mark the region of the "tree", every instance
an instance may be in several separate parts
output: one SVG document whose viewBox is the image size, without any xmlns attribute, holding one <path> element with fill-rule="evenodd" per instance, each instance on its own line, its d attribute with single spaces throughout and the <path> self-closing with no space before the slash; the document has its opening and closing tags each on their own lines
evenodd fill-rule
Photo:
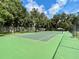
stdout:
<svg viewBox="0 0 79 59">
<path fill-rule="evenodd" d="M 26 9 L 22 6 L 21 2 L 19 0 L 1 0 L 0 6 L 2 7 L 0 9 L 1 9 L 1 13 L 0 14 L 1 14 L 1 18 L 3 18 L 5 20 L 5 27 L 7 25 L 7 27 L 12 27 L 12 30 L 14 32 L 15 27 L 20 27 L 24 25 L 24 23 L 23 23 L 26 18 L 28 13 L 27 12 Z M 8 24 L 8 25 L 7 24 Z"/>
<path fill-rule="evenodd" d="M 38 12 L 38 9 L 33 8 L 31 12 L 30 13 L 30 17 L 34 24 L 33 23 L 33 27 L 34 31 L 38 31 L 42 29 L 40 28 L 44 29 L 46 25 L 46 22 L 47 18 L 44 13 L 42 13 Z"/>
</svg>

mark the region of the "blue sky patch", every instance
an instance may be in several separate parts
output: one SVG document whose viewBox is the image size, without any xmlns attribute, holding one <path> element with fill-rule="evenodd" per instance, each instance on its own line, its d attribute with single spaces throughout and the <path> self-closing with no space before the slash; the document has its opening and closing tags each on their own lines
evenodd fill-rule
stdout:
<svg viewBox="0 0 79 59">
<path fill-rule="evenodd" d="M 44 15 L 46 15 L 50 18 L 54 15 L 58 13 L 63 13 L 61 12 L 70 13 L 74 13 L 79 12 L 79 0 L 21 0 L 23 3 L 23 5 L 27 10 L 29 13 L 32 9 L 33 8 L 38 9 L 38 10 L 41 14 L 42 12 L 46 14 Z"/>
</svg>

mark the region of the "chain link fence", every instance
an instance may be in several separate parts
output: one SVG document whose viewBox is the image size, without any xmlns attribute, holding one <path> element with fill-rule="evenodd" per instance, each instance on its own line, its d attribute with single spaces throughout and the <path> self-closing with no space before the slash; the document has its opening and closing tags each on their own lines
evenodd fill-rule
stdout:
<svg viewBox="0 0 79 59">
<path fill-rule="evenodd" d="M 79 19 L 73 26 L 73 31 L 72 32 L 73 36 L 79 38 Z"/>
<path fill-rule="evenodd" d="M 77 33 L 76 31 L 77 34 L 78 39 L 79 37 L 79 24 L 78 22 L 77 29 Z"/>
</svg>

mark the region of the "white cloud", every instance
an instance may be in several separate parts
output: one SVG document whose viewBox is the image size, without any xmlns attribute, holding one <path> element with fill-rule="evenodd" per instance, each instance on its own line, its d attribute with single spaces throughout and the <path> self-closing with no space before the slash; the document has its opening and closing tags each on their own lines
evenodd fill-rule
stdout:
<svg viewBox="0 0 79 59">
<path fill-rule="evenodd" d="M 67 2 L 69 0 L 57 0 L 57 2 L 59 5 L 60 6 L 64 6 Z"/>
<path fill-rule="evenodd" d="M 57 13 L 60 9 L 60 6 L 57 4 L 53 5 L 49 10 L 48 8 L 48 12 L 50 16 L 51 17 Z"/>
<path fill-rule="evenodd" d="M 55 2 L 57 3 L 53 5 L 47 10 L 45 10 L 45 6 L 43 5 L 38 5 L 37 2 L 36 2 L 32 0 L 27 0 L 28 2 L 29 3 L 24 6 L 26 7 L 28 11 L 31 11 L 33 8 L 38 9 L 38 10 L 40 13 L 44 12 L 45 14 L 46 15 L 50 18 L 54 15 L 65 5 L 66 5 L 68 0 L 58 0 Z"/>
<path fill-rule="evenodd" d="M 70 12 L 68 10 L 64 10 L 64 13 L 69 14 Z"/>
<path fill-rule="evenodd" d="M 75 13 L 79 12 L 79 9 L 75 10 L 70 13 Z"/>
<path fill-rule="evenodd" d="M 79 9 L 73 9 L 75 10 L 70 11 L 72 10 L 68 11 L 70 10 L 68 10 L 63 11 L 67 14 L 71 14 L 79 12 Z"/>
<path fill-rule="evenodd" d="M 64 8 L 64 5 L 66 5 L 68 0 L 57 0 L 57 3 L 51 6 L 51 7 L 48 11 L 49 15 L 52 15 L 49 17 L 51 17 L 57 13 L 63 6 Z"/>
<path fill-rule="evenodd" d="M 29 2 L 33 2 L 33 0 L 26 0 Z"/>
<path fill-rule="evenodd" d="M 34 8 L 37 9 L 39 9 L 37 10 L 41 13 L 45 11 L 44 6 L 45 5 L 38 5 L 35 1 L 31 0 L 28 0 L 28 4 L 25 5 L 25 6 L 29 12 L 30 11 Z"/>
</svg>

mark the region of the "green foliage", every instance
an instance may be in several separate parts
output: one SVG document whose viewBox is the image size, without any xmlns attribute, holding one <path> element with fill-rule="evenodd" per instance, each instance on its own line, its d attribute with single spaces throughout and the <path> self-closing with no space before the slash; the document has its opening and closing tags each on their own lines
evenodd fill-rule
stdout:
<svg viewBox="0 0 79 59">
<path fill-rule="evenodd" d="M 21 0 L 0 0 L 0 26 L 2 26 L 0 29 L 1 32 L 1 28 L 6 27 L 8 27 L 9 30 L 5 30 L 9 32 L 12 30 L 13 31 L 28 31 L 33 29 L 33 31 L 38 31 L 45 30 L 43 31 L 48 30 L 57 30 L 57 28 L 62 28 L 66 30 L 71 30 L 74 24 L 76 24 L 79 19 L 79 14 L 75 15 L 76 14 L 65 14 L 65 13 L 54 15 L 53 18 L 49 19 L 48 20 L 47 16 L 43 13 L 38 12 L 38 10 L 34 8 L 33 7 L 32 11 L 28 12 L 26 9 L 26 8 L 23 7 L 21 2 L 19 1 Z M 27 30 L 28 29 L 30 30 Z"/>
</svg>

